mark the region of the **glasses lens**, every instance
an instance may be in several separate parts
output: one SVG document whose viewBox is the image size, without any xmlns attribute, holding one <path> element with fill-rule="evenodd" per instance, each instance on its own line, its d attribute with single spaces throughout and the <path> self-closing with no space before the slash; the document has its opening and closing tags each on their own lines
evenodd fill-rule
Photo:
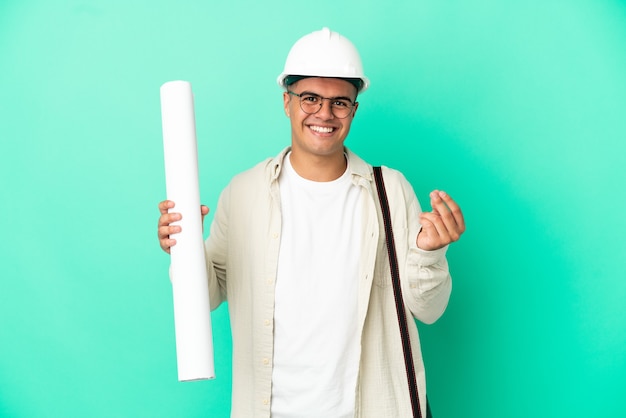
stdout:
<svg viewBox="0 0 626 418">
<path fill-rule="evenodd" d="M 343 118 L 347 117 L 350 113 L 352 108 L 352 103 L 346 100 L 336 99 L 331 102 L 332 111 L 335 117 L 339 118 Z"/>
<path fill-rule="evenodd" d="M 315 95 L 305 94 L 300 97 L 300 104 L 303 111 L 308 114 L 313 114 L 319 111 L 322 105 L 322 101 L 320 97 Z"/>
</svg>

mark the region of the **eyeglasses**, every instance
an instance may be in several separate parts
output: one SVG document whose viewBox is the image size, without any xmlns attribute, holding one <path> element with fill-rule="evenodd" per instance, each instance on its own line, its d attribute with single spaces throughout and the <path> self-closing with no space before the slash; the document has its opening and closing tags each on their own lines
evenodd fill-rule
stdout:
<svg viewBox="0 0 626 418">
<path fill-rule="evenodd" d="M 314 114 L 320 111 L 323 105 L 323 100 L 330 100 L 331 111 L 334 116 L 341 119 L 346 118 L 351 112 L 356 103 L 345 97 L 341 97 L 325 98 L 313 93 L 307 92 L 300 94 L 287 90 L 288 93 L 299 98 L 302 111 L 308 114 Z"/>
</svg>

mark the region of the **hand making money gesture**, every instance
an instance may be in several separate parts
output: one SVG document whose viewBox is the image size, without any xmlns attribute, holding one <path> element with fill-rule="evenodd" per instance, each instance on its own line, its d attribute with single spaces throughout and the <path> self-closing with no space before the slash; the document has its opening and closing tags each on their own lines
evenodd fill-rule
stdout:
<svg viewBox="0 0 626 418">
<path fill-rule="evenodd" d="M 446 192 L 435 190 L 430 193 L 432 212 L 422 212 L 420 215 L 420 222 L 422 225 L 422 229 L 417 237 L 417 246 L 423 250 L 430 251 L 438 249 L 458 240 L 465 230 L 465 222 L 460 208 L 452 198 Z"/>
</svg>

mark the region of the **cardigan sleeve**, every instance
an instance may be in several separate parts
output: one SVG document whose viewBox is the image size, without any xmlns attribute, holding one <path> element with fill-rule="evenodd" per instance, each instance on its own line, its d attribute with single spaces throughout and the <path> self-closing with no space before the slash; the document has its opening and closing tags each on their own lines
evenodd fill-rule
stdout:
<svg viewBox="0 0 626 418">
<path fill-rule="evenodd" d="M 417 247 L 416 240 L 421 228 L 418 215 L 423 211 L 411 185 L 402 174 L 394 170 L 389 170 L 388 176 L 395 180 L 395 184 L 400 185 L 399 189 L 391 195 L 395 197 L 397 208 L 394 212 L 396 218 L 392 221 L 400 227 L 396 239 L 397 252 L 402 252 L 403 257 L 398 254 L 399 262 L 404 261 L 404 266 L 400 266 L 402 288 L 405 304 L 415 318 L 424 323 L 430 324 L 440 318 L 447 306 L 451 292 L 452 284 L 446 256 L 448 246 L 432 251 L 426 251 Z M 404 202 L 405 210 L 402 214 L 400 201 Z M 398 240 L 407 240 L 402 243 Z"/>
<path fill-rule="evenodd" d="M 228 241 L 228 222 L 230 186 L 227 186 L 221 193 L 210 230 L 210 234 L 205 243 L 205 254 L 207 268 L 208 284 L 211 310 L 215 309 L 227 298 L 226 289 L 226 279 L 227 273 L 226 269 Z"/>
</svg>

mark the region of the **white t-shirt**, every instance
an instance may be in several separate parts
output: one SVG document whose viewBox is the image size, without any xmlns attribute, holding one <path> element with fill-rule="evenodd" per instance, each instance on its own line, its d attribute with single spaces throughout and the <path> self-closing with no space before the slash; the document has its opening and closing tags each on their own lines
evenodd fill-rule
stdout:
<svg viewBox="0 0 626 418">
<path fill-rule="evenodd" d="M 349 169 L 337 180 L 329 182 L 313 182 L 300 177 L 294 170 L 287 154 L 279 180 L 282 212 L 282 231 L 275 296 L 274 337 L 274 358 L 272 382 L 272 418 L 341 418 L 354 416 L 355 393 L 359 362 L 359 346 L 357 324 L 357 302 L 358 268 L 360 249 L 361 209 L 359 205 L 360 189 L 352 183 Z"/>
</svg>

